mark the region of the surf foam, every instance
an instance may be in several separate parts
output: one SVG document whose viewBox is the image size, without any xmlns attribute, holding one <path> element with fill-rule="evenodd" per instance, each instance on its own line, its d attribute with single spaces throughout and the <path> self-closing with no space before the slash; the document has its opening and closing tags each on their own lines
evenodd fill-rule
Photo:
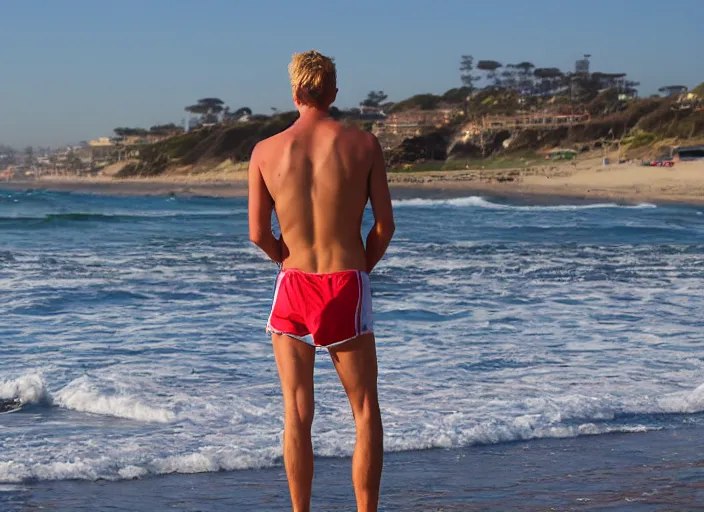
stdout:
<svg viewBox="0 0 704 512">
<path fill-rule="evenodd" d="M 656 208 L 656 205 L 648 203 L 642 203 L 635 205 L 621 205 L 614 203 L 598 203 L 574 205 L 554 205 L 530 206 L 495 203 L 478 196 L 471 196 L 469 197 L 446 199 L 423 199 L 419 198 L 409 199 L 400 199 L 392 201 L 395 207 L 432 207 L 441 206 L 464 207 L 474 207 L 490 209 L 515 210 L 538 211 L 566 211 L 611 208 L 636 209 Z"/>
<path fill-rule="evenodd" d="M 42 376 L 38 374 L 28 374 L 13 380 L 0 381 L 0 398 L 7 399 L 19 398 L 24 404 L 38 404 L 49 405 L 54 401 L 47 388 Z"/>
<path fill-rule="evenodd" d="M 175 420 L 177 414 L 166 408 L 147 404 L 135 396 L 111 390 L 100 389 L 86 377 L 79 377 L 55 394 L 55 403 L 61 407 L 77 411 L 147 422 L 169 423 Z"/>
<path fill-rule="evenodd" d="M 43 377 L 38 374 L 28 374 L 13 380 L 0 381 L 0 398 L 7 399 L 18 398 L 25 404 L 30 404 L 48 406 L 52 405 L 76 411 L 146 422 L 168 423 L 175 420 L 176 414 L 170 409 L 149 404 L 135 396 L 108 389 L 100 389 L 98 385 L 85 376 L 76 379 L 60 390 L 53 394 L 48 389 Z"/>
</svg>

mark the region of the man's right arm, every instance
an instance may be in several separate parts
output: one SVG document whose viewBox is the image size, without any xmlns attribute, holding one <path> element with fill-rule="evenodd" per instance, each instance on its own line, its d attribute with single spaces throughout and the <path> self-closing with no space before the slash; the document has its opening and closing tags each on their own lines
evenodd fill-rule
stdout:
<svg viewBox="0 0 704 512">
<path fill-rule="evenodd" d="M 259 155 L 262 147 L 258 144 L 254 149 L 251 156 L 248 173 L 248 202 L 249 236 L 251 241 L 265 252 L 274 262 L 281 263 L 283 259 L 282 238 L 276 239 L 271 230 L 271 222 L 274 202 L 263 179 L 259 165 Z"/>
<path fill-rule="evenodd" d="M 369 197 L 375 221 L 366 239 L 366 263 L 367 271 L 369 274 L 384 255 L 393 236 L 395 230 L 395 226 L 392 205 L 383 154 L 377 138 L 373 136 L 373 162 L 369 178 Z"/>
</svg>

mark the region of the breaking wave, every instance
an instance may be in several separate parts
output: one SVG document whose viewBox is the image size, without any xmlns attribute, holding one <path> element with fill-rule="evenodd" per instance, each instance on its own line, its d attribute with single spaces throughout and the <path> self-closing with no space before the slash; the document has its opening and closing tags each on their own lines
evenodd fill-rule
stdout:
<svg viewBox="0 0 704 512">
<path fill-rule="evenodd" d="M 392 452 L 487 445 L 538 439 L 556 439 L 619 433 L 638 433 L 663 429 L 654 420 L 661 416 L 699 413 L 704 411 L 704 384 L 693 390 L 669 394 L 651 399 L 644 397 L 598 399 L 577 395 L 526 398 L 520 403 L 527 408 L 535 408 L 538 414 L 520 414 L 510 417 L 475 418 L 469 411 L 457 411 L 428 416 L 424 425 L 404 432 L 389 427 L 385 433 L 385 451 Z M 52 456 L 49 460 L 39 457 L 32 461 L 0 460 L 0 482 L 11 483 L 35 480 L 89 479 L 120 480 L 176 473 L 196 473 L 264 468 L 281 465 L 281 451 L 278 436 L 266 443 L 247 442 L 240 438 L 220 434 L 216 437 L 201 436 L 200 446 L 188 447 L 181 453 L 166 455 L 170 450 L 126 452 L 116 446 L 97 455 Z M 78 411 L 143 421 L 162 422 L 187 421 L 166 408 L 152 406 L 129 395 L 117 396 L 108 394 L 86 376 L 76 379 L 52 396 L 39 375 L 26 375 L 15 380 L 0 382 L 0 397 L 18 396 L 28 403 L 51 405 Z M 343 436 L 313 433 L 316 455 L 330 457 L 349 457 L 352 451 L 351 432 L 345 432 Z"/>
<path fill-rule="evenodd" d="M 54 406 L 75 411 L 145 422 L 167 423 L 171 422 L 176 418 L 176 414 L 168 408 L 151 405 L 138 397 L 112 389 L 102 389 L 95 383 L 85 376 L 76 379 L 53 394 L 49 391 L 43 377 L 37 374 L 23 375 L 15 380 L 0 381 L 0 399 L 6 399 L 19 398 L 22 403 L 28 405 Z"/>
<path fill-rule="evenodd" d="M 562 211 L 583 210 L 607 208 L 642 209 L 649 208 L 656 208 L 656 205 L 648 203 L 643 203 L 635 205 L 621 205 L 614 203 L 598 203 L 574 205 L 560 205 L 528 206 L 494 203 L 478 196 L 472 196 L 468 197 L 447 199 L 426 199 L 418 198 L 393 200 L 394 207 L 429 207 L 442 206 L 465 207 L 473 207 L 491 209 L 537 211 Z"/>
</svg>

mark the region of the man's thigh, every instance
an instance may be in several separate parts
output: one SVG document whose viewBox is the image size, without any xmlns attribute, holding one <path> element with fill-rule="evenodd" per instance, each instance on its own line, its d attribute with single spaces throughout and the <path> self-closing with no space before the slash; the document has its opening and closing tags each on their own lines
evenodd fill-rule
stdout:
<svg viewBox="0 0 704 512">
<path fill-rule="evenodd" d="M 272 334 L 272 343 L 284 398 L 286 406 L 295 406 L 299 408 L 313 408 L 313 379 L 315 356 L 315 348 L 303 342 L 284 335 Z"/>
<path fill-rule="evenodd" d="M 369 405 L 377 405 L 377 381 L 378 371 L 375 338 L 373 334 L 365 334 L 339 346 L 330 348 L 330 354 L 342 384 L 349 398 L 354 413 Z"/>
</svg>

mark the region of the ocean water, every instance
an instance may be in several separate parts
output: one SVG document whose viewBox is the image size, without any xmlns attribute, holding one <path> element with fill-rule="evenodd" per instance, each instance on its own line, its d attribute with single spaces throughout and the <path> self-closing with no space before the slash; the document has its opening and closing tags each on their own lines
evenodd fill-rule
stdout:
<svg viewBox="0 0 704 512">
<path fill-rule="evenodd" d="M 599 204 L 510 204 L 477 197 L 396 200 L 397 233 L 386 257 L 372 276 L 380 371 L 380 393 L 387 451 L 451 449 L 529 440 L 695 428 L 704 422 L 704 216 L 700 207 Z M 0 192 L 0 398 L 20 397 L 27 404 L 21 411 L 0 416 L 0 485 L 47 480 L 122 480 L 170 474 L 281 467 L 282 404 L 272 351 L 264 330 L 277 268 L 247 241 L 246 199 L 99 196 L 38 191 Z M 315 454 L 335 458 L 351 455 L 355 432 L 348 404 L 326 351 L 319 351 L 316 365 L 316 414 L 313 429 Z"/>
</svg>

